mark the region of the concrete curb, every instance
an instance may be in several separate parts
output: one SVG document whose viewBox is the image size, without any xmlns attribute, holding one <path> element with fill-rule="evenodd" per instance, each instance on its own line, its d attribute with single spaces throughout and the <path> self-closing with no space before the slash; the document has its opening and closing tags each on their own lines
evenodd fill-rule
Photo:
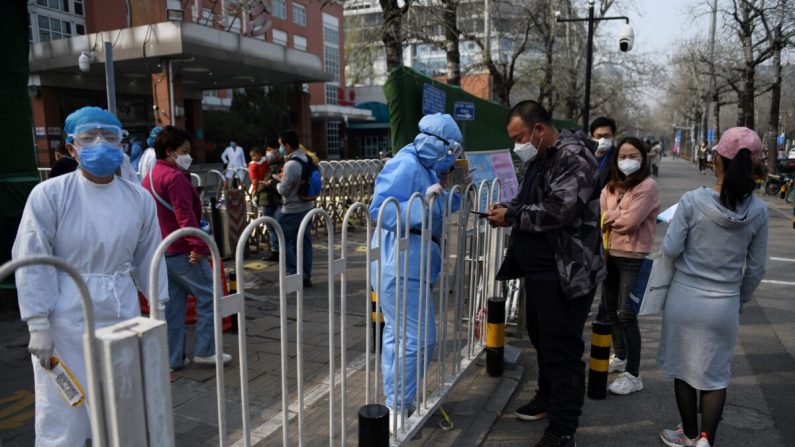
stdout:
<svg viewBox="0 0 795 447">
<path fill-rule="evenodd" d="M 460 434 L 456 441 L 455 445 L 462 445 L 470 443 L 466 440 L 472 440 L 472 445 L 479 446 L 483 444 L 494 423 L 502 414 L 504 410 L 521 381 L 524 371 L 524 366 L 518 365 L 513 369 L 504 371 L 502 379 L 489 400 L 484 407 L 483 411 L 467 429 Z"/>
</svg>

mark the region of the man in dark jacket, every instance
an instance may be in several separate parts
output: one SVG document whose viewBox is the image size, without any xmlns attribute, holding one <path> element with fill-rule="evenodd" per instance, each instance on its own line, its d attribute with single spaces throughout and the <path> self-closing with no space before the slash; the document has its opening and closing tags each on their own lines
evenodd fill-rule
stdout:
<svg viewBox="0 0 795 447">
<path fill-rule="evenodd" d="M 597 169 L 598 183 L 597 188 L 600 192 L 605 186 L 611 175 L 611 167 L 610 160 L 615 149 L 614 145 L 615 143 L 616 123 L 613 119 L 601 116 L 593 120 L 589 128 L 592 139 L 599 144 L 594 154 L 597 160 Z"/>
<path fill-rule="evenodd" d="M 488 220 L 492 226 L 513 226 L 512 243 L 498 277 L 524 277 L 526 289 L 526 319 L 529 336 L 536 350 L 539 370 L 538 389 L 532 401 L 516 411 L 516 417 L 525 420 L 537 420 L 549 414 L 549 425 L 537 446 L 557 446 L 572 447 L 584 398 L 585 366 L 581 358 L 584 350 L 583 329 L 593 298 L 595 285 L 604 278 L 604 266 L 600 250 L 599 209 L 596 173 L 597 163 L 582 137 L 569 131 L 558 131 L 553 125 L 549 114 L 539 103 L 527 100 L 515 105 L 508 116 L 507 131 L 515 143 L 514 152 L 524 163 L 524 176 L 518 197 L 510 202 L 493 204 L 489 212 Z"/>
</svg>

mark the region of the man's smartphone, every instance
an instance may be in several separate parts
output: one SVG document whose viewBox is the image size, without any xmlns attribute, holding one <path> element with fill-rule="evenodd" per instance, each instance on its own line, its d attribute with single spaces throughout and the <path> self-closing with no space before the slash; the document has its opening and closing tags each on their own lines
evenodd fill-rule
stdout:
<svg viewBox="0 0 795 447">
<path fill-rule="evenodd" d="M 470 212 L 477 215 L 481 218 L 488 218 L 489 214 L 489 213 L 474 211 L 475 210 L 471 210 Z"/>
</svg>

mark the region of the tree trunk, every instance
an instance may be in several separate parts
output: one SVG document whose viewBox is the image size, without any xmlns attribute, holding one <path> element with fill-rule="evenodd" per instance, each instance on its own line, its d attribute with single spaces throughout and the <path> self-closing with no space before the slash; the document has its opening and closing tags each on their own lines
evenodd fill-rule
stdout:
<svg viewBox="0 0 795 447">
<path fill-rule="evenodd" d="M 781 57 L 782 48 L 780 44 L 776 41 L 773 53 L 773 58 L 774 80 L 771 90 L 771 98 L 769 120 L 768 126 L 770 138 L 768 138 L 768 166 L 774 173 L 777 157 L 777 143 L 776 138 L 779 132 L 779 125 L 781 98 L 782 72 Z"/>
<path fill-rule="evenodd" d="M 445 32 L 445 38 L 447 65 L 447 83 L 451 85 L 460 85 L 461 81 L 461 73 L 459 43 L 459 31 L 457 27 L 457 16 L 458 0 L 442 0 L 443 10 L 443 25 Z"/>
<path fill-rule="evenodd" d="M 403 64 L 403 51 L 401 31 L 403 12 L 397 3 L 397 0 L 380 0 L 382 10 L 383 24 L 381 32 L 381 38 L 384 44 L 386 58 L 387 72 L 395 69 Z"/>
<path fill-rule="evenodd" d="M 712 144 L 716 144 L 719 139 L 721 131 L 720 130 L 720 111 L 721 105 L 719 101 L 719 96 L 716 92 L 713 97 L 714 110 L 713 113 L 713 121 L 712 125 L 714 130 L 714 140 Z"/>
<path fill-rule="evenodd" d="M 750 6 L 746 1 L 740 1 L 741 16 L 738 34 L 741 44 L 743 56 L 742 85 L 742 90 L 738 97 L 738 103 L 737 126 L 743 126 L 753 129 L 755 112 L 754 108 L 755 94 L 755 71 L 754 50 L 753 33 L 754 29 Z"/>
</svg>

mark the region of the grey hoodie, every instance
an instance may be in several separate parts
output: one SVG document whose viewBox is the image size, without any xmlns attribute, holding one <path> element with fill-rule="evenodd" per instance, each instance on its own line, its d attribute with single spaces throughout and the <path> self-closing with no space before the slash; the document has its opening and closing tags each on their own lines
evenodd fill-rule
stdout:
<svg viewBox="0 0 795 447">
<path fill-rule="evenodd" d="M 702 187 L 683 195 L 663 241 L 663 251 L 666 256 L 676 259 L 677 280 L 687 285 L 720 295 L 740 295 L 740 300 L 743 305 L 752 299 L 754 291 L 764 276 L 767 253 L 768 225 L 768 212 L 765 204 L 753 196 L 738 205 L 736 211 L 732 211 L 721 205 L 718 192 Z"/>
</svg>

